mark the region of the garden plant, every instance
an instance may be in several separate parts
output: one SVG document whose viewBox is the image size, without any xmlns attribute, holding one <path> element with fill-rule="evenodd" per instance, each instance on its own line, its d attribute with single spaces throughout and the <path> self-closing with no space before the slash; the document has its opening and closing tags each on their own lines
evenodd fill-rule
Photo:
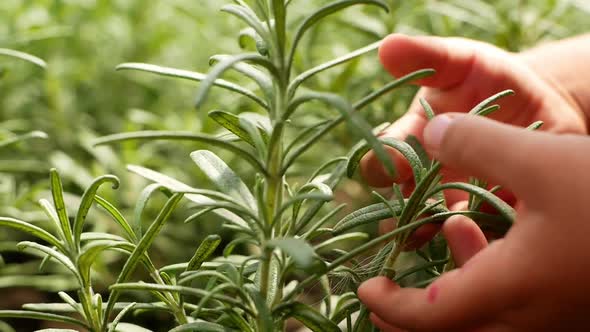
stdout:
<svg viewBox="0 0 590 332">
<path fill-rule="evenodd" d="M 293 68 L 307 34 L 317 25 L 351 6 L 361 5 L 387 11 L 389 6 L 382 0 L 339 0 L 311 9 L 302 20 L 290 20 L 291 0 L 236 0 L 221 9 L 247 26 L 236 34 L 245 54 L 211 56 L 211 70 L 206 74 L 143 63 L 125 63 L 118 66 L 118 71 L 140 71 L 200 82 L 195 101 L 196 112 L 204 112 L 224 130 L 220 135 L 180 131 L 145 131 L 120 133 L 96 139 L 94 145 L 115 145 L 130 141 L 179 141 L 204 147 L 187 156 L 214 186 L 179 181 L 160 172 L 137 165 L 129 165 L 127 170 L 153 182 L 142 190 L 131 214 L 122 213 L 116 203 L 98 194 L 104 184 L 117 189 L 121 183 L 115 175 L 99 176 L 88 186 L 74 210 L 68 209 L 59 170 L 51 169 L 49 177 L 51 198 L 38 201 L 49 222 L 41 226 L 11 217 L 0 217 L 0 226 L 22 231 L 39 240 L 18 242 L 18 249 L 39 257 L 41 270 L 53 264 L 75 278 L 74 292 L 59 292 L 62 303 L 31 303 L 18 310 L 0 310 L 0 318 L 29 318 L 65 323 L 75 328 L 94 332 L 149 331 L 149 327 L 125 322 L 135 312 L 167 312 L 174 320 L 174 331 L 284 331 L 293 319 L 313 331 L 369 331 L 373 329 L 366 310 L 355 296 L 356 287 L 363 281 L 382 274 L 407 287 L 425 287 L 444 272 L 453 269 L 453 262 L 443 238 L 438 235 L 411 255 L 403 253 L 415 229 L 428 224 L 439 224 L 455 214 L 469 216 L 485 230 L 503 235 L 514 221 L 514 210 L 494 194 L 500 187 L 490 188 L 484 179 L 473 179 L 468 183 L 444 183 L 440 163 L 428 157 L 417 138 L 410 136 L 405 141 L 377 137 L 386 124 L 374 128 L 364 119 L 363 109 L 395 90 L 437 73 L 427 67 L 395 79 L 358 100 L 350 101 L 346 96 L 315 89 L 306 83 L 325 72 L 376 51 L 378 42 L 300 72 Z M 375 203 L 347 213 L 345 205 L 335 195 L 342 180 L 354 176 L 362 157 L 372 150 L 392 176 L 397 172 L 387 150 L 396 150 L 410 162 L 416 186 L 406 198 L 394 184 L 391 197 L 373 191 Z M 187 200 L 192 213 L 183 222 L 216 221 L 232 237 L 226 242 L 221 234 L 206 235 L 189 260 L 158 267 L 149 252 L 164 227 L 176 218 L 175 210 Z M 303 156 L 341 124 L 359 141 L 346 156 L 323 154 L 314 171 L 302 175 L 297 167 Z M 94 264 L 109 250 L 125 261 L 107 292 L 96 292 Z M 211 89 L 242 96 L 257 112 L 243 112 L 239 109 L 207 110 Z M 120 229 L 117 234 L 93 230 L 85 221 L 95 206 L 106 212 Z M 470 193 L 469 206 L 465 211 L 450 211 L 445 203 L 444 190 L 462 190 Z M 470 114 L 483 117 L 499 110 L 496 101 L 515 93 L 507 89 L 474 106 Z M 370 239 L 363 227 L 395 217 L 396 229 Z M 159 196 L 166 197 L 155 218 L 146 221 L 148 207 L 160 203 Z M 41 60 L 19 53 L 0 50 L 0 54 L 16 55 L 42 65 Z M 233 170 L 221 157 L 235 156 L 241 160 Z M 222 75 L 244 75 L 249 84 L 240 84 Z M 426 100 L 420 100 L 428 119 L 436 114 Z M 359 243 L 353 249 L 343 250 L 349 242 Z M 22 137 L 45 137 L 39 131 Z M 537 121 L 528 128 L 534 130 L 543 124 Z M 21 137 L 0 144 L 1 148 Z"/>
</svg>

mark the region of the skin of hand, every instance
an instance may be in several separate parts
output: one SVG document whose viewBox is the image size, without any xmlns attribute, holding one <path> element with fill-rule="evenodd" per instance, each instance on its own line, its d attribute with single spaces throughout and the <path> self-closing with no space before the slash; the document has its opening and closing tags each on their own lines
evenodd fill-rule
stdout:
<svg viewBox="0 0 590 332">
<path fill-rule="evenodd" d="M 528 66 L 523 57 L 500 50 L 490 45 L 468 40 L 392 35 L 384 43 L 380 51 L 381 58 L 387 70 L 398 76 L 422 67 L 435 67 L 439 75 L 419 82 L 425 87 L 418 93 L 429 101 L 439 115 L 428 123 L 416 101 L 408 113 L 383 134 L 402 139 L 410 133 L 421 139 L 430 154 L 445 166 L 446 181 L 465 180 L 467 175 L 479 177 L 507 188 L 517 198 L 514 202 L 517 213 L 516 223 L 504 238 L 488 245 L 484 236 L 474 222 L 464 217 L 454 217 L 445 222 L 443 231 L 459 268 L 443 275 L 426 289 L 402 289 L 388 279 L 378 278 L 367 281 L 359 288 L 358 295 L 370 310 L 373 322 L 384 331 L 472 331 L 481 332 L 504 331 L 587 331 L 590 286 L 585 280 L 590 270 L 590 252 L 587 237 L 590 232 L 590 211 L 584 209 L 588 200 L 586 184 L 590 182 L 590 176 L 585 171 L 590 165 L 590 140 L 587 136 L 587 119 L 578 103 L 551 79 Z M 487 96 L 508 88 L 514 89 L 517 95 L 500 102 L 503 109 L 490 119 L 463 114 Z M 374 156 L 368 155 L 363 161 L 363 172 L 367 180 L 375 186 L 386 186 L 392 183 Z M 544 120 L 546 132 L 528 132 L 519 128 L 538 120 Z M 395 181 L 411 187 L 411 173 L 399 175 Z M 463 197 L 454 193 L 447 197 L 452 205 L 464 204 Z M 401 173 L 405 170 L 403 157 L 391 152 Z"/>
<path fill-rule="evenodd" d="M 381 135 L 400 139 L 404 139 L 410 134 L 415 136 L 423 142 L 423 131 L 427 121 L 424 111 L 418 101 L 419 96 L 425 98 L 431 105 L 437 114 L 452 112 L 467 112 L 481 101 L 494 94 L 507 89 L 513 89 L 517 95 L 501 99 L 498 103 L 503 109 L 492 114 L 491 118 L 518 126 L 525 127 L 538 120 L 545 121 L 543 130 L 556 133 L 587 133 L 585 115 L 575 101 L 567 92 L 557 88 L 552 81 L 531 68 L 520 54 L 510 53 L 486 43 L 461 38 L 413 37 L 397 34 L 393 34 L 385 39 L 379 51 L 379 57 L 384 67 L 393 75 L 398 77 L 423 68 L 432 68 L 437 71 L 434 76 L 418 81 L 422 87 L 406 114 L 384 131 Z M 397 179 L 391 179 L 374 154 L 370 153 L 363 158 L 361 165 L 361 171 L 364 178 L 372 187 L 389 187 L 394 181 L 407 187 L 413 186 L 411 170 L 406 160 L 398 153 L 390 149 L 399 173 Z M 452 172 L 447 168 L 445 172 L 447 180 L 464 180 L 465 176 Z M 462 200 L 464 196 L 450 197 L 449 205 Z"/>
<path fill-rule="evenodd" d="M 482 233 L 472 221 L 464 217 L 449 219 L 442 228 L 459 268 L 444 274 L 425 289 L 400 288 L 388 278 L 374 278 L 362 284 L 358 291 L 359 297 L 372 313 L 371 320 L 384 331 L 451 331 L 455 332 L 536 331 L 585 331 L 589 330 L 590 286 L 586 278 L 590 271 L 590 246 L 587 241 L 590 230 L 590 210 L 586 209 L 589 197 L 588 192 L 590 161 L 590 138 L 584 135 L 558 134 L 525 131 L 521 128 L 481 117 L 453 113 L 436 116 L 424 129 L 424 139 L 427 150 L 445 165 L 465 173 L 488 179 L 508 188 L 518 197 L 516 222 L 504 238 L 493 242 L 488 246 Z"/>
<path fill-rule="evenodd" d="M 544 68 L 554 68 L 550 63 L 543 67 L 539 62 L 533 51 L 522 54 L 511 53 L 486 43 L 460 38 L 416 37 L 394 34 L 385 39 L 379 51 L 379 57 L 385 68 L 393 75 L 399 77 L 421 68 L 432 68 L 437 71 L 434 76 L 418 81 L 421 88 L 406 114 L 384 131 L 380 135 L 404 140 L 409 135 L 414 135 L 424 144 L 423 133 L 427 120 L 418 98 L 425 98 L 437 114 L 452 112 L 467 112 L 481 101 L 494 94 L 511 88 L 516 94 L 497 101 L 502 109 L 489 116 L 493 119 L 518 126 L 525 127 L 538 120 L 544 121 L 543 130 L 554 133 L 588 134 L 587 117 L 579 104 L 569 91 L 557 84 L 553 72 L 539 72 Z M 392 179 L 374 154 L 370 152 L 361 160 L 361 174 L 368 184 L 375 187 L 390 187 L 394 181 L 401 185 L 404 194 L 409 194 L 414 187 L 413 178 L 408 162 L 396 150 L 388 149 L 398 170 L 398 178 Z M 415 249 L 431 239 L 439 231 L 438 227 L 429 225 L 418 230 L 411 238 L 412 244 L 407 246 L 408 250 Z M 469 195 L 461 191 L 450 190 L 445 192 L 448 205 L 454 209 L 462 205 Z M 443 165 L 442 173 L 446 182 L 462 181 L 467 183 L 469 174 L 455 170 Z M 513 193 L 503 190 L 496 194 L 512 205 L 516 203 Z M 395 223 L 387 221 L 380 224 L 381 233 L 390 231 Z M 552 52 L 551 59 L 557 58 Z"/>
</svg>

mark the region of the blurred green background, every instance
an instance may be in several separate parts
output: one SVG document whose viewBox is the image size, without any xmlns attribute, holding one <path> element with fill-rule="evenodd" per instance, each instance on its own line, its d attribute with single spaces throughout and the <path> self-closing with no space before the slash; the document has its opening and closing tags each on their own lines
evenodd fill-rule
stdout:
<svg viewBox="0 0 590 332">
<path fill-rule="evenodd" d="M 19 60 L 0 57 L 0 140 L 33 130 L 45 131 L 50 139 L 28 141 L 0 150 L 0 215 L 17 217 L 42 224 L 46 222 L 36 203 L 39 198 L 48 196 L 47 170 L 56 166 L 64 179 L 69 202 L 73 206 L 94 176 L 110 173 L 121 177 L 122 185 L 118 191 L 103 189 L 100 193 L 121 209 L 131 214 L 138 195 L 147 182 L 125 170 L 127 164 L 143 165 L 198 186 L 208 186 L 187 155 L 200 146 L 161 142 L 147 143 L 127 143 L 110 147 L 93 148 L 90 143 L 93 138 L 124 131 L 161 129 L 216 133 L 220 128 L 207 118 L 207 111 L 217 109 L 235 112 L 259 112 L 235 94 L 215 91 L 205 110 L 195 110 L 192 105 L 197 83 L 157 77 L 147 74 L 115 71 L 116 65 L 123 62 L 144 62 L 203 72 L 208 70 L 208 59 L 212 54 L 240 52 L 237 34 L 244 27 L 235 19 L 218 11 L 228 1 L 212 0 L 1 0 L 0 5 L 0 47 L 15 49 L 33 54 L 48 62 L 46 71 Z M 350 9 L 317 27 L 305 40 L 303 50 L 298 56 L 295 69 L 300 71 L 373 42 L 395 31 L 413 35 L 461 36 L 486 41 L 515 52 L 544 41 L 562 38 L 590 30 L 590 0 L 452 0 L 448 1 L 422 0 L 390 1 L 391 12 L 387 14 L 358 6 Z M 0 251 L 5 262 L 0 267 L 0 308 L 16 308 L 26 301 L 57 301 L 45 292 L 66 289 L 70 285 L 68 277 L 57 278 L 38 271 L 38 261 L 11 251 L 21 235 L 0 229 Z M 347 65 L 330 71 L 309 83 L 313 88 L 337 92 L 355 100 L 391 79 L 383 72 L 374 53 Z M 177 223 L 165 229 L 152 254 L 166 264 L 186 260 L 203 237 L 217 227 L 214 221 L 182 226 L 180 216 Z M 302 174 L 327 160 L 322 151 L 334 151 L 333 157 L 344 153 L 356 140 L 342 126 L 329 138 L 306 154 L 306 159 L 293 175 Z M 373 125 L 393 120 L 404 112 L 415 89 L 405 88 L 373 105 L 364 113 Z M 363 186 L 353 180 L 341 186 L 341 199 L 361 204 L 369 199 Z M 311 9 L 329 1 L 317 0 L 293 0 L 290 15 L 294 25 Z M 94 211 L 92 227 L 101 230 L 116 228 L 105 215 Z M 308 110 L 302 122 L 334 116 L 321 109 Z M 106 285 L 113 280 L 108 268 L 113 262 L 108 257 L 102 262 L 101 281 Z M 239 169 L 232 155 L 221 155 L 225 160 Z M 35 329 L 38 325 L 27 325 L 22 331 Z M 153 202 L 154 214 L 161 202 Z M 24 290 L 29 285 L 41 291 Z"/>
</svg>

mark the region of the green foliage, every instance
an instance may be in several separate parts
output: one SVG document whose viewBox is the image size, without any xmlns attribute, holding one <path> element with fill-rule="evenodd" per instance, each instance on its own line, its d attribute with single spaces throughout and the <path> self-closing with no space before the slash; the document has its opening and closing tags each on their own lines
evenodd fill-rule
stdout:
<svg viewBox="0 0 590 332">
<path fill-rule="evenodd" d="M 14 179 L 21 194 L 3 204 L 0 226 L 25 235 L 17 241 L 0 242 L 0 249 L 23 250 L 52 277 L 70 284 L 58 294 L 64 303 L 26 304 L 22 310 L 0 310 L 0 318 L 23 318 L 59 322 L 96 332 L 139 331 L 166 329 L 136 322 L 135 316 L 145 312 L 163 312 L 174 320 L 172 331 L 282 331 L 291 317 L 313 331 L 367 331 L 369 316 L 354 294 L 330 289 L 330 284 L 348 280 L 353 291 L 362 280 L 378 275 L 385 275 L 407 286 L 424 286 L 453 265 L 445 243 L 436 238 L 414 254 L 401 253 L 412 233 L 420 226 L 441 222 L 458 213 L 474 219 L 482 228 L 506 233 L 514 219 L 514 210 L 495 196 L 483 180 L 441 184 L 440 163 L 429 159 L 416 138 L 405 141 L 377 138 L 375 126 L 406 109 L 413 89 L 397 89 L 435 73 L 426 68 L 391 81 L 369 55 L 379 47 L 378 40 L 391 30 L 449 35 L 460 31 L 514 50 L 542 40 L 576 32 L 563 26 L 564 20 L 579 17 L 575 7 L 552 1 L 531 5 L 501 0 L 495 7 L 481 1 L 413 1 L 347 0 L 327 1 L 237 0 L 221 9 L 238 20 L 213 21 L 208 17 L 218 1 L 167 1 L 148 7 L 140 0 L 112 2 L 122 14 L 115 15 L 103 3 L 87 9 L 84 4 L 57 3 L 43 10 L 24 1 L 0 5 L 39 19 L 44 27 L 14 28 L 7 46 L 23 46 L 45 56 L 49 64 L 42 76 L 34 65 L 18 71 L 22 78 L 37 77 L 35 89 L 10 74 L 0 100 L 4 118 L 26 120 L 4 123 L 0 151 L 12 153 L 30 138 L 50 138 L 42 148 L 31 143 L 30 149 L 49 161 L 28 164 L 0 160 L 0 168 L 42 173 L 52 165 L 62 171 L 50 170 L 48 194 L 40 176 Z M 376 202 L 364 207 L 339 205 L 361 158 L 372 149 L 392 174 L 396 172 L 387 152 L 390 147 L 399 151 L 411 164 L 417 188 L 405 199 L 397 186 L 391 199 L 375 192 Z M 119 64 L 116 70 L 145 72 L 167 77 L 166 84 L 135 74 L 115 76 L 110 71 L 119 60 L 171 63 L 184 68 L 212 65 L 209 74 L 138 62 Z M 469 192 L 471 201 L 466 211 L 448 211 L 442 193 L 449 188 Z M 367 227 L 392 216 L 399 226 L 393 231 L 368 240 Z M 500 109 L 493 102 L 514 92 L 507 90 L 488 98 L 471 111 L 482 117 Z M 35 269 L 7 280 L 8 285 L 44 286 Z M 0 54 L 45 67 L 45 61 L 18 51 L 0 49 Z M 196 112 L 187 108 L 192 92 L 169 78 L 197 82 Z M 316 306 L 305 296 L 319 281 L 324 305 Z M 207 58 L 209 51 L 237 51 L 234 35 L 245 52 L 237 55 L 220 54 Z M 530 13 L 531 20 L 521 23 L 514 10 Z M 429 119 L 436 113 L 425 100 L 420 100 Z M 197 39 L 210 46 L 197 50 L 188 46 Z M 481 212 L 483 202 L 495 208 L 496 213 Z M 115 192 L 100 187 L 108 182 L 121 189 Z M 24 202 L 39 201 L 42 213 L 32 207 Z M 17 267 L 19 273 L 27 272 L 27 263 Z M 136 174 L 153 183 L 138 182 Z M 20 26 L 14 17 L 7 26 Z M 83 29 L 79 38 L 72 37 L 77 29 Z M 132 108 L 139 104 L 152 113 Z M 538 129 L 542 123 L 535 122 L 529 129 Z M 377 256 L 364 262 L 377 249 Z M 122 172 L 125 163 L 131 175 Z M 0 264 L 0 286 L 4 271 Z"/>
</svg>

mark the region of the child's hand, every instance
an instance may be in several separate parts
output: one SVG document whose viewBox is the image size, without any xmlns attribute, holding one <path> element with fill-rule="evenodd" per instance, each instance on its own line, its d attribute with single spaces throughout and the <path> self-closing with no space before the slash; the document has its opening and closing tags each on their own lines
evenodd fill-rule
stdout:
<svg viewBox="0 0 590 332">
<path fill-rule="evenodd" d="M 500 100 L 501 110 L 493 114 L 492 118 L 515 125 L 525 127 L 536 121 L 541 120 L 545 122 L 543 130 L 558 133 L 586 133 L 586 119 L 575 99 L 569 93 L 552 82 L 549 76 L 539 72 L 542 66 L 536 61 L 534 70 L 527 64 L 536 57 L 523 56 L 507 52 L 488 44 L 471 40 L 455 38 L 421 37 L 410 37 L 402 35 L 392 35 L 385 39 L 379 53 L 383 65 L 389 72 L 398 77 L 420 68 L 433 68 L 438 72 L 432 77 L 419 82 L 423 87 L 407 113 L 383 133 L 382 135 L 403 139 L 410 134 L 422 140 L 424 127 L 427 123 L 424 111 L 416 99 L 423 96 L 437 113 L 458 112 L 467 112 L 480 101 L 502 90 L 514 89 L 517 95 Z M 370 152 L 362 161 L 361 172 L 369 184 L 378 187 L 390 186 L 393 182 L 375 156 Z M 395 181 L 410 189 L 413 185 L 411 170 L 406 160 L 399 154 L 391 150 L 400 175 Z M 446 168 L 443 172 L 446 181 L 467 181 L 468 174 L 451 172 Z M 459 201 L 466 199 L 466 195 L 455 192 L 447 198 L 450 206 Z M 555 63 L 546 63 L 546 68 L 555 68 Z"/>
<path fill-rule="evenodd" d="M 572 52 L 578 51 L 583 62 L 587 62 L 585 54 L 590 52 L 590 37 L 582 36 L 580 40 L 564 41 L 554 47 L 543 47 L 521 54 L 509 53 L 486 43 L 459 38 L 411 37 L 400 35 L 392 35 L 385 39 L 379 53 L 382 63 L 389 72 L 398 77 L 421 68 L 434 68 L 437 72 L 434 76 L 419 82 L 423 87 L 405 115 L 384 131 L 383 135 L 402 139 L 411 134 L 423 141 L 423 131 L 427 121 L 424 111 L 418 101 L 418 97 L 424 97 L 438 114 L 450 112 L 467 112 L 480 101 L 503 90 L 514 89 L 517 95 L 503 98 L 499 102 L 503 109 L 491 115 L 494 119 L 515 125 L 525 127 L 538 120 L 545 121 L 542 130 L 557 133 L 587 134 L 587 117 L 584 111 L 585 101 L 581 96 L 587 84 L 581 84 L 559 60 L 567 61 L 583 76 L 586 71 L 578 59 L 572 60 L 568 58 Z M 369 184 L 378 187 L 390 186 L 393 182 L 373 153 L 368 153 L 361 163 L 361 173 Z M 390 150 L 398 169 L 399 177 L 394 181 L 401 184 L 404 194 L 410 193 L 414 186 L 411 170 L 407 161 L 397 152 Z M 430 225 L 418 230 L 412 237 L 408 249 L 418 247 L 428 241 L 438 231 L 438 227 Z M 464 192 L 450 190 L 445 193 L 448 206 L 456 211 L 469 196 Z M 443 182 L 467 182 L 469 174 L 450 169 L 443 164 Z M 513 194 L 502 190 L 496 194 L 509 203 L 515 204 Z M 393 222 L 386 221 L 381 223 L 381 232 L 392 230 Z M 464 145 L 472 144 L 465 140 Z"/>
<path fill-rule="evenodd" d="M 442 228 L 460 268 L 443 275 L 426 289 L 402 289 L 386 278 L 376 278 L 365 282 L 358 290 L 359 297 L 371 311 L 373 322 L 384 331 L 471 331 L 484 332 L 507 331 L 588 331 L 590 327 L 590 285 L 587 280 L 590 273 L 590 204 L 590 138 L 580 135 L 560 135 L 529 131 L 484 118 L 453 113 L 437 116 L 424 129 L 424 140 L 428 151 L 445 165 L 464 174 L 469 174 L 495 182 L 511 190 L 518 198 L 516 223 L 505 238 L 494 242 L 488 247 L 483 235 L 473 222 L 463 217 L 450 219 Z M 555 118 L 550 128 L 577 131 L 572 113 L 570 122 L 558 123 Z M 541 108 L 537 115 L 550 119 L 549 109 Z M 525 123 L 534 119 L 524 115 L 513 118 L 520 121 L 526 117 Z"/>
</svg>

